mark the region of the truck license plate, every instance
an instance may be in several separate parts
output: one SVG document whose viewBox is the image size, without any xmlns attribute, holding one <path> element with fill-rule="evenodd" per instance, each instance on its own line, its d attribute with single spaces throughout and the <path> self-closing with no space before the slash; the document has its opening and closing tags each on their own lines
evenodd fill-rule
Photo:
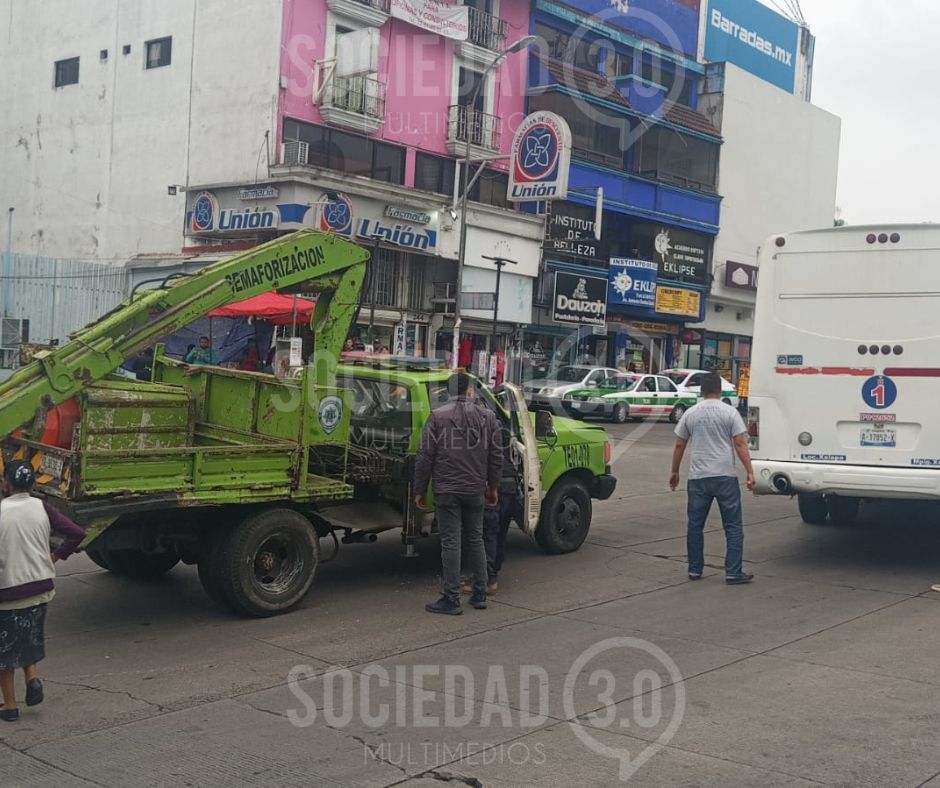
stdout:
<svg viewBox="0 0 940 788">
<path fill-rule="evenodd" d="M 896 447 L 896 429 L 884 427 L 863 427 L 861 431 L 861 438 L 860 443 L 862 447 L 868 447 L 891 448 Z"/>
<path fill-rule="evenodd" d="M 49 475 L 56 478 L 61 478 L 64 466 L 64 461 L 62 458 L 46 454 L 42 459 L 39 470 L 39 475 Z"/>
<path fill-rule="evenodd" d="M 578 401 L 573 401 L 572 403 L 572 407 L 576 409 L 580 409 L 582 406 L 582 402 Z"/>
</svg>

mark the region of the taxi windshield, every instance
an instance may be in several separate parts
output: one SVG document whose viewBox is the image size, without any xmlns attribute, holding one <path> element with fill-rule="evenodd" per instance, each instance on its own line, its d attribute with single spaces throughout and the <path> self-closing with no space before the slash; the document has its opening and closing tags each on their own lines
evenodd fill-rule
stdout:
<svg viewBox="0 0 940 788">
<path fill-rule="evenodd" d="M 667 377 L 674 383 L 678 385 L 681 385 L 689 374 L 681 371 L 671 371 L 671 372 L 662 373 Z"/>
<path fill-rule="evenodd" d="M 561 382 L 568 382 L 573 383 L 582 381 L 590 369 L 584 367 L 570 366 L 559 367 L 555 379 Z"/>
<path fill-rule="evenodd" d="M 642 378 L 632 376 L 620 376 L 614 380 L 615 388 L 622 391 L 634 391 Z"/>
</svg>

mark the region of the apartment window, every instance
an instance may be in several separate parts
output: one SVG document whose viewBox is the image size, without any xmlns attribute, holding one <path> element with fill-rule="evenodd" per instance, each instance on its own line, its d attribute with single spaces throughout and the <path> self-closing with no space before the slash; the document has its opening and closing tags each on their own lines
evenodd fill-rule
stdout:
<svg viewBox="0 0 940 788">
<path fill-rule="evenodd" d="M 569 63 L 576 67 L 597 73 L 599 63 L 600 45 L 596 42 L 589 41 L 579 35 L 574 38 L 569 34 L 547 26 L 541 23 L 536 23 L 535 34 L 539 39 L 538 50 L 547 57 Z"/>
<path fill-rule="evenodd" d="M 368 264 L 363 290 L 362 303 L 382 307 L 394 307 L 398 305 L 397 290 L 399 281 L 403 279 L 402 255 L 398 251 L 379 247 L 373 259 Z"/>
<path fill-rule="evenodd" d="M 324 127 L 292 120 L 284 120 L 283 142 L 299 141 L 306 142 L 309 148 L 307 163 L 314 166 L 401 185 L 404 181 L 405 151 L 403 147 Z"/>
<path fill-rule="evenodd" d="M 667 96 L 675 102 L 690 106 L 693 89 L 695 83 L 693 75 L 680 66 L 667 65 L 659 58 L 646 53 L 641 60 L 640 74 L 643 79 L 662 86 Z"/>
<path fill-rule="evenodd" d="M 508 175 L 490 170 L 485 170 L 471 190 L 469 196 L 470 200 L 498 207 L 509 208 L 510 204 L 507 198 L 508 182 Z"/>
<path fill-rule="evenodd" d="M 457 104 L 460 106 L 469 106 L 471 95 L 477 90 L 476 96 L 474 98 L 473 108 L 480 112 L 485 112 L 485 85 L 480 86 L 483 75 L 479 72 L 460 66 L 458 80 L 458 95 Z"/>
<path fill-rule="evenodd" d="M 621 146 L 622 131 L 628 120 L 604 111 L 598 107 L 592 107 L 589 113 L 580 108 L 571 97 L 556 93 L 547 93 L 530 97 L 529 105 L 530 111 L 552 111 L 569 120 L 572 136 L 572 147 L 576 158 L 584 159 L 622 169 L 624 152 Z"/>
<path fill-rule="evenodd" d="M 618 52 L 608 48 L 606 58 L 605 75 L 609 78 L 614 78 L 632 75 L 633 71 L 634 55 L 632 51 L 626 52 Z"/>
<path fill-rule="evenodd" d="M 634 170 L 640 175 L 674 183 L 691 188 L 711 192 L 716 188 L 719 144 L 696 137 L 686 135 L 672 129 L 657 127 L 650 129 L 640 137 L 635 147 Z"/>
<path fill-rule="evenodd" d="M 80 58 L 76 57 L 58 61 L 55 63 L 54 72 L 54 81 L 55 87 L 61 87 L 73 84 L 77 84 L 79 80 L 79 66 Z"/>
<path fill-rule="evenodd" d="M 421 190 L 447 195 L 453 195 L 454 184 L 455 164 L 454 160 L 419 152 L 416 154 L 415 175 L 415 188 Z"/>
<path fill-rule="evenodd" d="M 159 38 L 145 42 L 146 64 L 146 69 L 151 69 L 170 65 L 171 61 L 172 37 Z"/>
</svg>

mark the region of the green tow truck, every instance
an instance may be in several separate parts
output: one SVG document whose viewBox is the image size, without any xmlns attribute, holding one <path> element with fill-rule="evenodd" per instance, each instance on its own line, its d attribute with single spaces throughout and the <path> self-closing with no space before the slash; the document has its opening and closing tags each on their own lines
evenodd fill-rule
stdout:
<svg viewBox="0 0 940 788">
<path fill-rule="evenodd" d="M 339 367 L 340 351 L 357 312 L 368 251 L 336 236 L 303 230 L 223 260 L 191 276 L 169 278 L 154 289 L 141 291 L 58 348 L 41 352 L 0 386 L 0 429 L 3 463 L 25 458 L 36 468 L 38 491 L 88 529 L 83 547 L 94 562 L 113 572 L 137 578 L 158 577 L 180 562 L 197 565 L 201 582 L 211 598 L 243 614 L 265 616 L 288 610 L 306 595 L 321 559 L 321 540 L 339 542 L 373 541 L 377 532 L 400 528 L 406 555 L 414 554 L 419 538 L 432 530 L 426 515 L 413 507 L 410 480 L 417 443 L 431 400 L 414 400 L 407 440 L 383 446 L 374 442 L 352 380 L 397 376 L 415 391 L 428 380 L 444 381 L 445 372 Z M 484 393 L 486 405 L 497 408 L 511 436 L 509 453 L 524 506 L 520 524 L 548 552 L 567 552 L 580 546 L 590 525 L 590 496 L 608 497 L 616 484 L 608 469 L 606 435 L 600 429 L 542 419 L 536 426 L 515 388 L 506 386 L 499 401 Z M 312 321 L 316 349 L 295 379 L 215 367 L 194 367 L 169 358 L 157 342 L 215 308 L 274 290 L 303 290 L 318 294 Z M 155 345 L 152 382 L 130 380 L 112 374 L 122 363 Z"/>
</svg>

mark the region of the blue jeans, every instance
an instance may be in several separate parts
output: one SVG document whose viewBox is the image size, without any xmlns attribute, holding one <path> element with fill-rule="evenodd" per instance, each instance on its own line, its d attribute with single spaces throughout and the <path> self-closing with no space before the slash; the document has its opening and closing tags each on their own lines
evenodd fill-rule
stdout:
<svg viewBox="0 0 940 788">
<path fill-rule="evenodd" d="M 726 540 L 725 573 L 727 578 L 742 575 L 743 547 L 744 542 L 740 486 L 737 478 L 723 476 L 688 480 L 688 522 L 687 545 L 690 574 L 702 574 L 704 567 L 704 528 L 713 500 L 718 500 Z"/>
</svg>

